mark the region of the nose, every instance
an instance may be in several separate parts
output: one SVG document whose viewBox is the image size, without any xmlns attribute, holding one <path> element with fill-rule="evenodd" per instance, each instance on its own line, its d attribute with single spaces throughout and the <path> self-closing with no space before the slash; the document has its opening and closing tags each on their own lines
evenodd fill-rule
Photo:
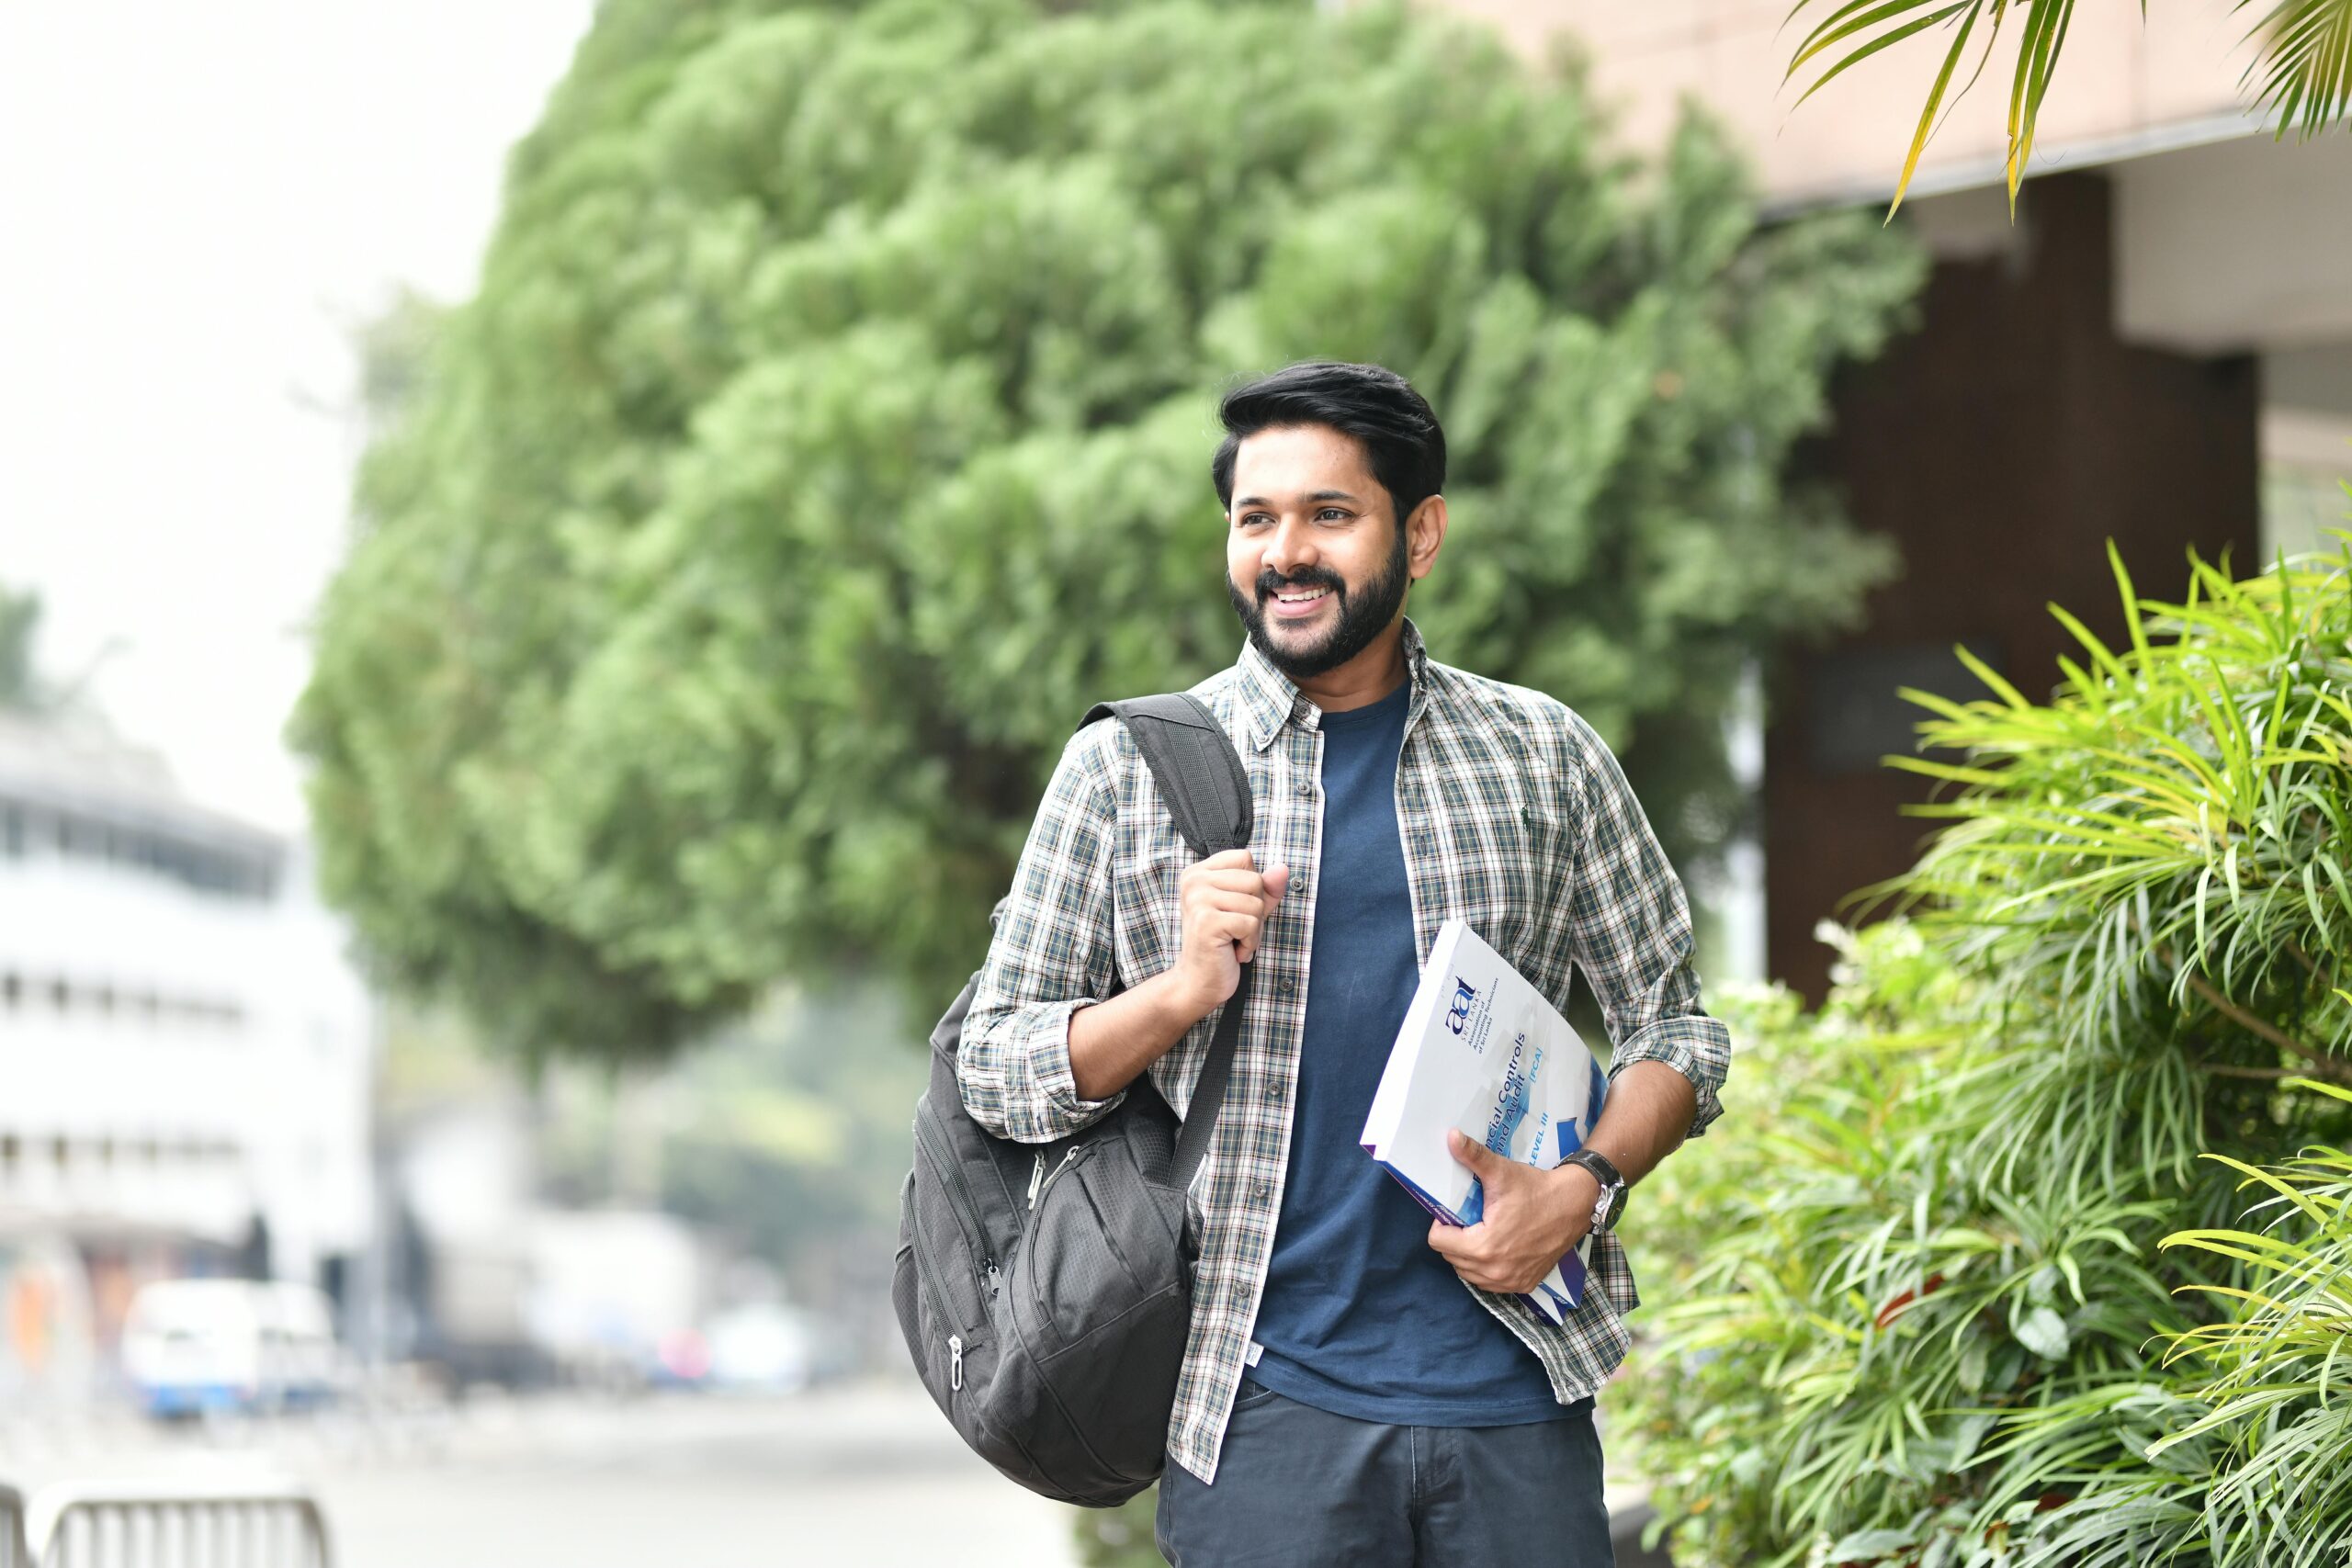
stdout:
<svg viewBox="0 0 2352 1568">
<path fill-rule="evenodd" d="M 1287 518 L 1278 521 L 1274 536 L 1266 543 L 1262 558 L 1265 566 L 1286 579 L 1293 577 L 1301 568 L 1315 566 L 1319 559 L 1309 527 L 1302 519 Z"/>
</svg>

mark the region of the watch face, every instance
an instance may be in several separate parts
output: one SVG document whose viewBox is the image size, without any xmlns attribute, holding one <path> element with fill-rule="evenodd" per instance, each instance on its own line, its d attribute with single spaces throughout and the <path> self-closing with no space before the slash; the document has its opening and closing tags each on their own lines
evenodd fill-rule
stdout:
<svg viewBox="0 0 2352 1568">
<path fill-rule="evenodd" d="M 1612 1186 L 1604 1189 L 1601 1198 L 1597 1204 L 1593 1228 L 1596 1232 L 1606 1232 L 1612 1229 L 1624 1205 L 1626 1191 L 1623 1186 Z"/>
</svg>

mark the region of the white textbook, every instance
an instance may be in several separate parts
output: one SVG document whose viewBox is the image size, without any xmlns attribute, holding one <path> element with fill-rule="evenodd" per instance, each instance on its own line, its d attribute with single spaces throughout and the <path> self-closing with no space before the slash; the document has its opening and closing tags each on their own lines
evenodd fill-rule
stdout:
<svg viewBox="0 0 2352 1568">
<path fill-rule="evenodd" d="M 1438 934 L 1374 1097 L 1362 1137 L 1363 1148 L 1440 1219 L 1461 1226 L 1478 1223 L 1482 1210 L 1480 1184 L 1447 1148 L 1449 1128 L 1516 1161 L 1549 1170 L 1581 1145 L 1602 1110 L 1608 1080 L 1579 1036 L 1544 996 L 1460 919 L 1451 919 Z M 1555 1323 L 1581 1302 L 1590 1244 L 1589 1235 L 1524 1299 Z"/>
</svg>

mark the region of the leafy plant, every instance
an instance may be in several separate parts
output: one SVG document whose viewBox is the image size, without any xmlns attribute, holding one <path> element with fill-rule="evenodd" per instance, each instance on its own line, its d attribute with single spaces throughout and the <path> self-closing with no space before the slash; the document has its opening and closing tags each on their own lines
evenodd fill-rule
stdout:
<svg viewBox="0 0 2352 1568">
<path fill-rule="evenodd" d="M 2013 12 L 2018 17 L 2007 133 L 2007 179 L 2012 208 L 2033 151 L 2039 116 L 2057 68 L 2075 9 L 2075 0 L 1839 0 L 1800 41 L 1786 73 L 1788 79 L 1820 61 L 1819 73 L 1797 100 L 1801 104 L 1846 71 L 1883 51 L 1935 28 L 1950 35 L 1904 163 L 1888 215 L 1898 208 L 1948 101 L 1965 94 L 1981 75 Z M 2262 52 L 2241 81 L 2260 77 L 2256 97 L 2278 116 L 2278 138 L 2293 128 L 2305 139 L 2321 133 L 2352 111 L 2352 0 L 2266 0 L 2249 37 L 2262 39 Z M 1798 0 L 1790 17 L 1826 7 L 1830 0 Z M 2233 11 L 2246 12 L 2257 0 L 2234 0 Z M 1970 66 L 1969 46 L 1973 39 L 1980 46 Z"/>
<path fill-rule="evenodd" d="M 2086 652 L 2041 704 L 1980 668 L 1994 696 L 1967 704 L 1907 693 L 1942 716 L 1921 725 L 1923 743 L 1960 749 L 1965 760 L 1887 759 L 1961 786 L 1924 813 L 1951 822 L 1909 874 L 1860 897 L 1901 897 L 1896 914 L 1858 932 L 1824 927 L 1842 953 L 1830 1002 L 1814 1018 L 1778 999 L 1735 1022 L 1739 1074 L 1765 1100 L 1653 1179 L 1681 1232 L 1635 1260 L 1645 1281 L 1669 1280 L 1661 1337 L 1619 1395 L 1685 1563 L 2340 1562 L 2352 1468 L 2336 1362 L 2343 1325 L 2342 1170 L 2309 1142 L 2344 1143 L 2339 1099 L 2289 1091 L 2294 1084 L 2342 1085 L 2352 1029 L 2340 977 L 2352 940 L 2343 833 L 2352 803 L 2352 556 L 2300 558 L 2243 582 L 2199 561 L 2187 604 L 2127 599 L 2132 646 L 2111 651 L 2055 606 Z M 2280 1214 L 2320 1225 L 2315 1242 L 2245 1238 L 2232 1172 L 2265 1185 Z"/>
<path fill-rule="evenodd" d="M 1889 765 L 1966 786 L 1955 800 L 1905 807 L 1911 814 L 1951 820 L 1912 871 L 1856 898 L 1895 893 L 1951 942 L 1957 959 L 1999 976 L 2002 995 L 2048 1015 L 2071 1044 L 2111 1052 L 2149 1032 L 2175 1033 L 2199 1074 L 2274 1081 L 2293 1071 L 2352 1083 L 2341 1043 L 2352 1038 L 2352 1010 L 2339 960 L 2352 946 L 2352 531 L 2343 557 L 2310 556 L 2242 582 L 2196 559 L 2187 604 L 2141 602 L 2111 543 L 2109 555 L 2123 595 L 2132 647 L 2118 655 L 2059 605 L 2050 608 L 2087 652 L 2086 663 L 2061 657 L 2065 681 L 2052 702 L 2034 704 L 1962 648 L 1958 654 L 1997 695 L 1964 705 L 1905 687 L 1902 694 L 1944 716 L 1920 725 L 1922 744 L 1966 749 L 1967 762 L 1891 756 Z"/>
<path fill-rule="evenodd" d="M 2211 1373 L 2195 1396 L 2211 1408 L 2197 1421 L 2152 1446 L 2150 1458 L 2211 1436 L 2225 1446 L 2222 1472 L 2208 1489 L 2204 1525 L 2217 1563 L 2269 1563 L 2290 1568 L 2344 1562 L 2352 1550 L 2352 1153 L 2320 1145 L 2271 1170 L 2212 1155 L 2245 1176 L 2240 1190 L 2270 1190 L 2253 1213 L 2273 1221 L 2261 1231 L 2191 1230 L 2166 1236 L 2165 1246 L 2192 1247 L 2239 1262 L 2246 1285 L 2214 1288 L 2241 1306 L 2231 1318 L 2177 1335 L 2177 1352 L 2191 1369 Z M 2352 1105 L 2352 1090 L 2301 1078 L 2290 1085 Z"/>
</svg>

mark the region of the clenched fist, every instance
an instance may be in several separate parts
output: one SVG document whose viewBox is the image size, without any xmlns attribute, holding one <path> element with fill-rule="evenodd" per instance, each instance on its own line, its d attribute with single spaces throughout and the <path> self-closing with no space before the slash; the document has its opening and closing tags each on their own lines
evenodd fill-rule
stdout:
<svg viewBox="0 0 2352 1568">
<path fill-rule="evenodd" d="M 1267 919 L 1271 919 L 1290 882 L 1289 868 L 1278 864 L 1260 874 L 1248 849 L 1236 849 L 1204 858 L 1183 871 L 1180 884 L 1181 951 L 1174 968 L 1204 1013 L 1229 999 L 1239 982 L 1239 965 L 1254 957 Z"/>
</svg>

